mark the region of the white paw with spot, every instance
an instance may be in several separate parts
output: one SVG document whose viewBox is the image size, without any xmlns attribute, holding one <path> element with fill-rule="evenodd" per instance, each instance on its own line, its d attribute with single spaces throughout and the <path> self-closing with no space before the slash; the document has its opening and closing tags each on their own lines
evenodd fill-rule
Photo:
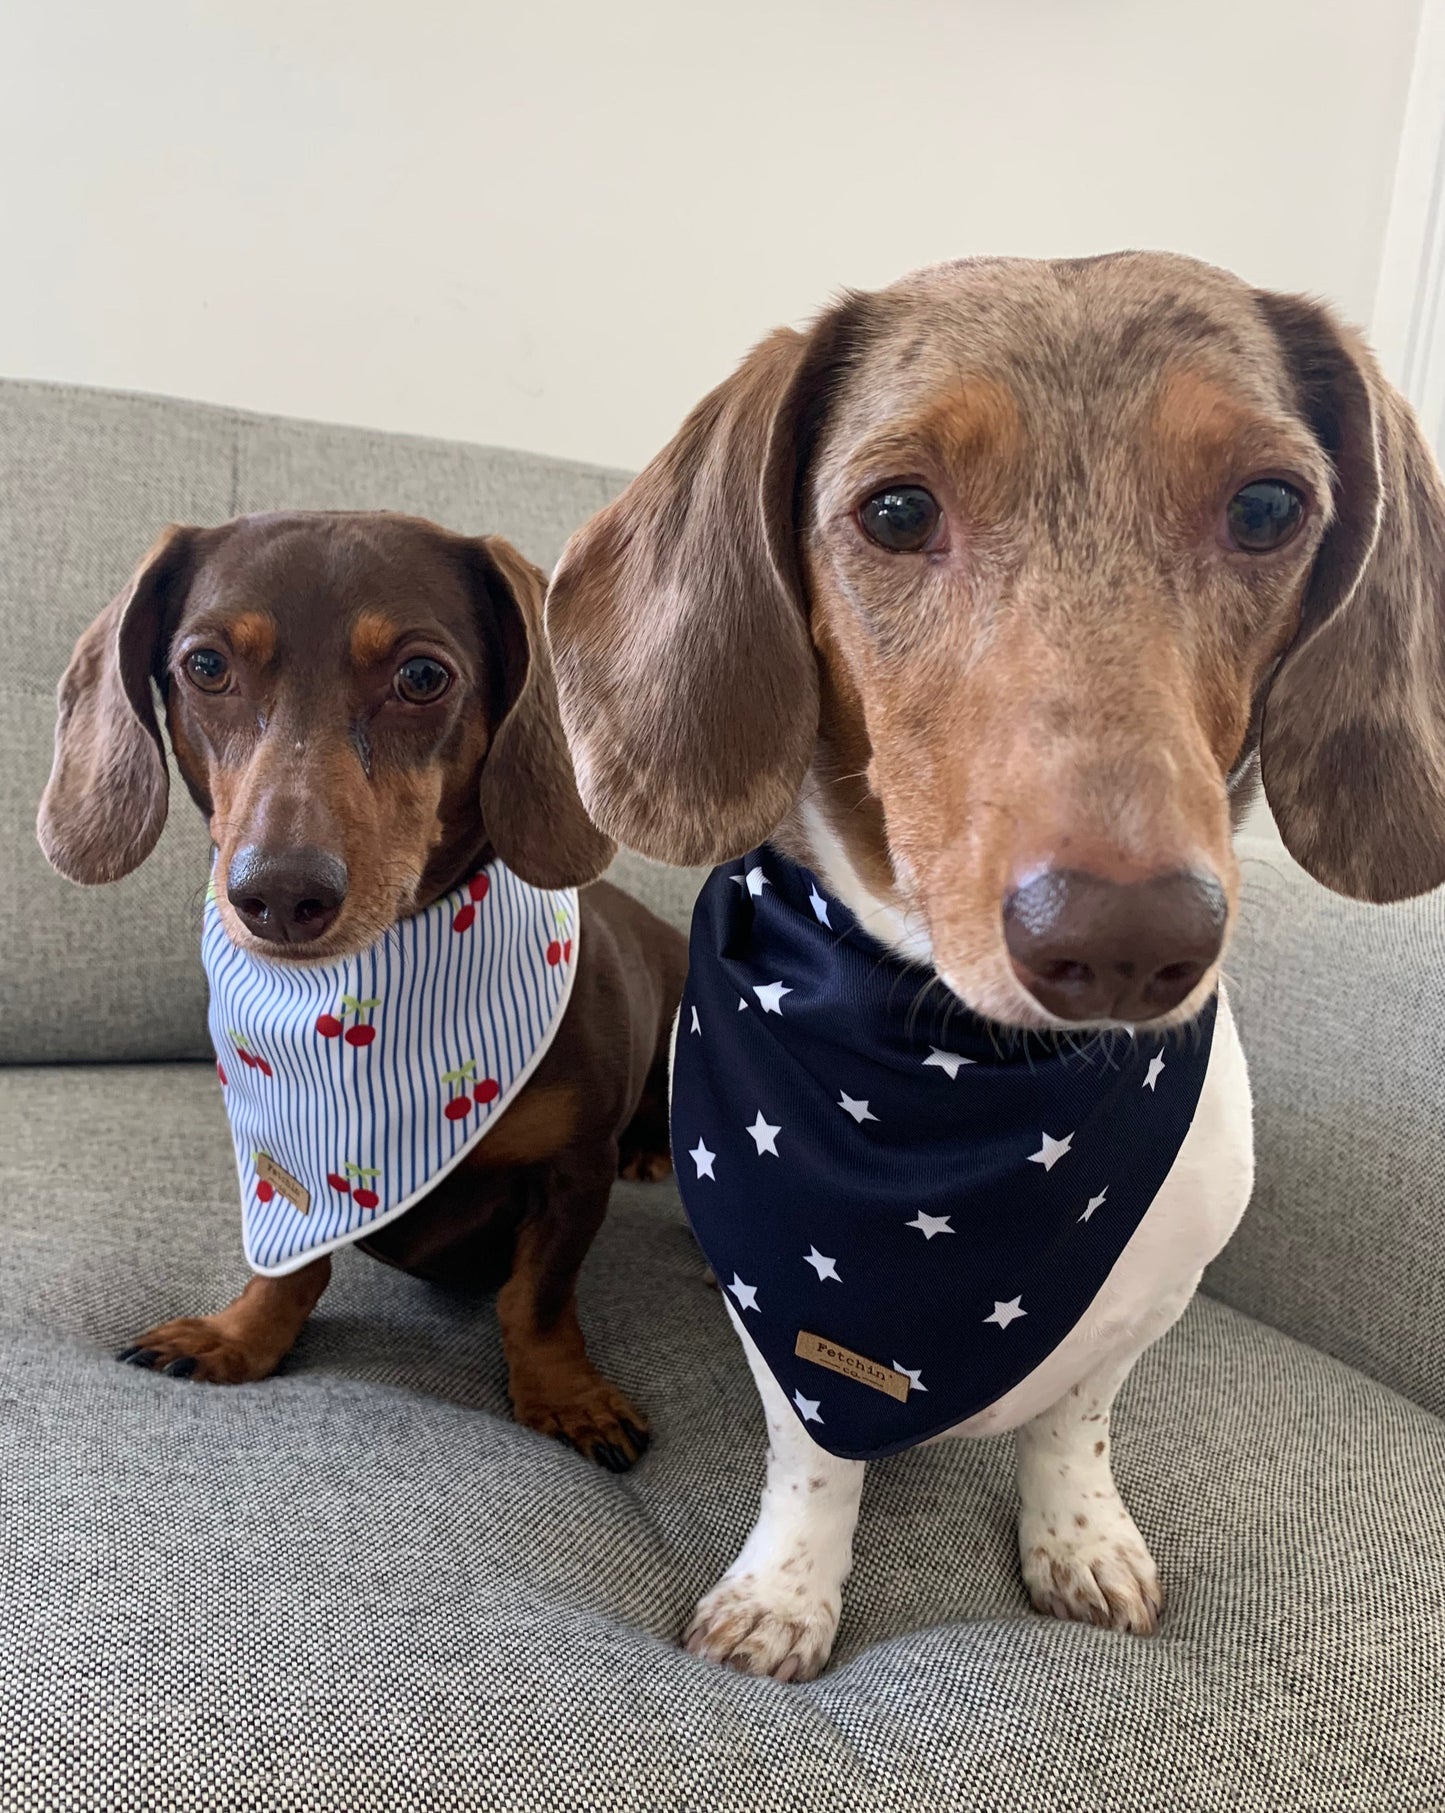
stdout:
<svg viewBox="0 0 1445 1813">
<path fill-rule="evenodd" d="M 1138 1635 L 1154 1633 L 1164 1604 L 1157 1567 L 1127 1508 L 1116 1498 L 1112 1504 L 1092 1500 L 1039 1510 L 1026 1508 L 1020 1518 L 1019 1537 L 1023 1576 L 1035 1608 L 1058 1617 Z"/>
<path fill-rule="evenodd" d="M 841 1593 L 820 1591 L 803 1571 L 809 1565 L 805 1555 L 796 1551 L 773 1564 L 728 1572 L 699 1604 L 682 1640 L 687 1651 L 749 1675 L 770 1677 L 783 1681 L 809 1681 L 821 1672 L 831 1652 L 841 1610 Z"/>
</svg>

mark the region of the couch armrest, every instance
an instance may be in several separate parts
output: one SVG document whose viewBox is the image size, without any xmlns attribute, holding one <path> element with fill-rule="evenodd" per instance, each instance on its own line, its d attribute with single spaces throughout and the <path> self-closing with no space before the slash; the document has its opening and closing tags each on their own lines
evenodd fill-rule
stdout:
<svg viewBox="0 0 1445 1813">
<path fill-rule="evenodd" d="M 1238 933 L 1226 961 L 1226 976 L 1250 1070 L 1254 1094 L 1258 1171 L 1254 1200 L 1236 1237 L 1206 1276 L 1206 1289 L 1236 1307 L 1338 1357 L 1439 1414 L 1445 1414 L 1445 891 L 1388 909 L 1341 900 L 1311 881 L 1271 836 L 1240 839 L 1246 889 Z"/>
</svg>

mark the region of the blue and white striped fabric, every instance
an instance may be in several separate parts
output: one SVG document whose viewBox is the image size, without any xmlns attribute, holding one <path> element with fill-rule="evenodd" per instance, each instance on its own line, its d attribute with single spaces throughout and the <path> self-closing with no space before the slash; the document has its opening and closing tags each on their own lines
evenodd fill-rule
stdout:
<svg viewBox="0 0 1445 1813">
<path fill-rule="evenodd" d="M 383 939 L 358 955 L 321 965 L 279 963 L 238 950 L 227 934 L 210 890 L 201 947 L 210 987 L 209 1023 L 236 1153 L 247 1261 L 259 1274 L 282 1275 L 393 1220 L 423 1196 L 493 1127 L 546 1052 L 565 1013 L 575 972 L 580 925 L 576 891 L 534 889 L 495 860 L 456 892 L 393 927 Z"/>
</svg>

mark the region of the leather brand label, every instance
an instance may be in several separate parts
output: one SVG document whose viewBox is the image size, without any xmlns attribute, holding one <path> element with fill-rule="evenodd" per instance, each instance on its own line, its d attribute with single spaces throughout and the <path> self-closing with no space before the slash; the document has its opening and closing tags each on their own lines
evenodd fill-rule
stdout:
<svg viewBox="0 0 1445 1813">
<path fill-rule="evenodd" d="M 800 1330 L 795 1343 L 795 1355 L 887 1394 L 901 1402 L 907 1402 L 911 1382 L 907 1375 L 812 1333 Z"/>
<path fill-rule="evenodd" d="M 257 1152 L 254 1156 L 255 1167 L 258 1177 L 269 1184 L 303 1214 L 309 1213 L 311 1205 L 310 1194 L 297 1178 L 264 1152 Z"/>
</svg>

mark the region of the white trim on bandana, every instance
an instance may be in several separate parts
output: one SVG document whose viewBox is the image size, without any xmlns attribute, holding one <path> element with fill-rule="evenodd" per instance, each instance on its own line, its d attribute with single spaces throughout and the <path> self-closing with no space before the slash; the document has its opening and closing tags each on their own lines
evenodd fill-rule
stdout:
<svg viewBox="0 0 1445 1813">
<path fill-rule="evenodd" d="M 545 1055 L 566 1010 L 576 970 L 580 925 L 577 891 L 534 889 L 496 860 L 459 889 L 396 926 L 368 950 L 330 964 L 286 964 L 241 951 L 229 938 L 209 889 L 201 949 L 211 992 L 209 1020 L 236 1157 L 247 1261 L 258 1274 L 281 1276 L 394 1220 L 434 1187 L 492 1129 Z"/>
</svg>

